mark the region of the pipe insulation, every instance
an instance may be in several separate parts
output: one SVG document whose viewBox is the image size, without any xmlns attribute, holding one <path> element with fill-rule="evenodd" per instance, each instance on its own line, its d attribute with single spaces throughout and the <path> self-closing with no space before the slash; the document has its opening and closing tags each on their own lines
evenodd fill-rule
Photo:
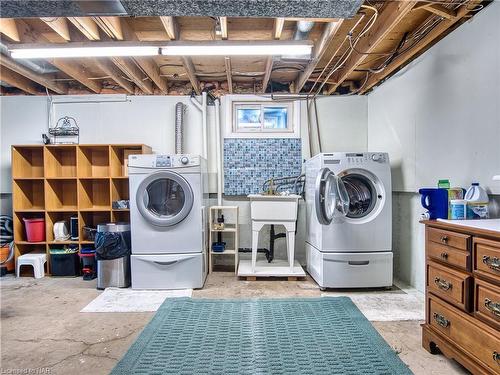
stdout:
<svg viewBox="0 0 500 375">
<path fill-rule="evenodd" d="M 184 122 L 184 115 L 186 110 L 186 106 L 182 102 L 178 102 L 175 107 L 175 154 L 184 154 L 183 140 Z"/>
<path fill-rule="evenodd" d="M 220 98 L 217 98 L 214 103 L 215 105 L 215 121 L 216 143 L 216 154 L 217 186 L 217 196 L 218 206 L 222 206 L 222 162 L 221 157 L 222 153 L 221 150 L 222 144 L 221 135 L 220 112 Z"/>
</svg>

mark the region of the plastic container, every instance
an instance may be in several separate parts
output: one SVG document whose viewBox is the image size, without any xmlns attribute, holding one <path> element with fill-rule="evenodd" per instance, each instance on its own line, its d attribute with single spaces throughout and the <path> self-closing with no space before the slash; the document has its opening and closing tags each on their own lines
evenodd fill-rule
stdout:
<svg viewBox="0 0 500 375">
<path fill-rule="evenodd" d="M 465 200 L 461 199 L 452 199 L 454 200 L 450 200 L 450 219 L 455 220 L 462 220 L 466 219 L 466 213 L 467 203 Z"/>
<path fill-rule="evenodd" d="M 449 189 L 451 185 L 450 186 L 450 181 L 447 179 L 441 179 L 443 180 L 438 180 L 438 188 L 440 188 Z"/>
<path fill-rule="evenodd" d="M 45 241 L 45 218 L 33 218 L 29 219 L 23 218 L 25 224 L 26 236 L 28 242 L 41 242 Z"/>
<path fill-rule="evenodd" d="M 51 276 L 70 276 L 75 277 L 80 275 L 80 259 L 78 253 L 78 248 L 54 248 L 49 250 L 50 256 L 50 260 Z"/>
<path fill-rule="evenodd" d="M 82 247 L 79 255 L 81 259 L 82 266 L 83 280 L 94 280 L 97 276 L 97 262 L 95 256 L 95 249 L 91 247 Z"/>
<path fill-rule="evenodd" d="M 438 218 L 447 219 L 448 217 L 448 189 L 432 188 L 423 188 L 418 191 L 421 195 L 421 204 L 423 208 L 427 209 L 429 214 L 429 218 L 433 220 Z"/>
<path fill-rule="evenodd" d="M 485 219 L 489 218 L 488 204 L 489 200 L 488 194 L 486 192 L 477 182 L 473 182 L 471 186 L 467 191 L 465 195 L 465 199 L 467 202 L 467 213 L 466 215 L 467 219 Z"/>
</svg>

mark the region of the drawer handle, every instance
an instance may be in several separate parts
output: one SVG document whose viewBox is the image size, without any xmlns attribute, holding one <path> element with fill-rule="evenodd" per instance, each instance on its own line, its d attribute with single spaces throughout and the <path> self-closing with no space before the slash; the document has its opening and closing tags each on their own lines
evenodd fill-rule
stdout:
<svg viewBox="0 0 500 375">
<path fill-rule="evenodd" d="M 445 328 L 449 327 L 451 322 L 442 315 L 437 313 L 433 313 L 433 317 L 437 324 Z"/>
<path fill-rule="evenodd" d="M 493 353 L 493 359 L 496 363 L 500 365 L 500 353 L 499 353 L 495 351 Z"/>
<path fill-rule="evenodd" d="M 500 317 L 500 303 L 491 301 L 490 299 L 486 298 L 485 299 L 484 304 L 487 309 L 494 315 L 498 317 Z"/>
<path fill-rule="evenodd" d="M 449 237 L 445 235 L 446 236 L 443 236 L 439 239 L 442 241 L 440 242 L 447 243 L 449 239 Z"/>
<path fill-rule="evenodd" d="M 445 260 L 449 259 L 448 258 L 448 253 L 444 252 L 443 251 L 440 255 L 441 258 Z"/>
<path fill-rule="evenodd" d="M 497 257 L 495 257 L 491 258 L 490 256 L 484 255 L 481 261 L 491 269 L 496 271 L 500 271 L 500 259 Z"/>
<path fill-rule="evenodd" d="M 434 281 L 438 288 L 447 291 L 451 289 L 452 289 L 452 283 L 440 278 L 436 276 L 434 280 Z"/>
</svg>

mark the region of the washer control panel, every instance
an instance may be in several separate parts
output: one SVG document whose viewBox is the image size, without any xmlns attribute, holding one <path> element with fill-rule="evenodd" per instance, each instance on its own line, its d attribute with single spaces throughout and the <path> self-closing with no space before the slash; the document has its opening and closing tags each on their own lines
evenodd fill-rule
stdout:
<svg viewBox="0 0 500 375">
<path fill-rule="evenodd" d="M 388 155 L 385 153 L 346 153 L 345 156 L 347 160 L 348 164 L 361 164 L 369 162 L 386 163 L 388 162 Z"/>
<path fill-rule="evenodd" d="M 157 154 L 156 159 L 155 167 L 159 168 L 166 167 L 171 167 L 172 165 L 171 155 L 158 155 Z"/>
</svg>

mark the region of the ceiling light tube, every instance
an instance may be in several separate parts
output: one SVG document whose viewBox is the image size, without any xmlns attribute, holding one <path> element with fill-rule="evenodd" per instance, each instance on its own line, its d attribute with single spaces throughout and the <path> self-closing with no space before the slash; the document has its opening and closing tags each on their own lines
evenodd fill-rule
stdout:
<svg viewBox="0 0 500 375">
<path fill-rule="evenodd" d="M 269 43 L 261 43 L 257 42 L 251 43 L 219 43 L 175 44 L 173 43 L 165 46 L 160 49 L 162 55 L 173 56 L 263 56 L 296 55 L 311 55 L 312 45 L 306 41 L 302 43 L 287 42 Z"/>
<path fill-rule="evenodd" d="M 31 48 L 12 48 L 10 51 L 12 58 L 19 59 L 50 58 L 66 58 L 89 57 L 138 56 L 155 56 L 159 55 L 159 48 L 155 46 L 139 46 L 109 46 L 69 47 L 55 47 L 39 48 L 35 47 Z"/>
</svg>

